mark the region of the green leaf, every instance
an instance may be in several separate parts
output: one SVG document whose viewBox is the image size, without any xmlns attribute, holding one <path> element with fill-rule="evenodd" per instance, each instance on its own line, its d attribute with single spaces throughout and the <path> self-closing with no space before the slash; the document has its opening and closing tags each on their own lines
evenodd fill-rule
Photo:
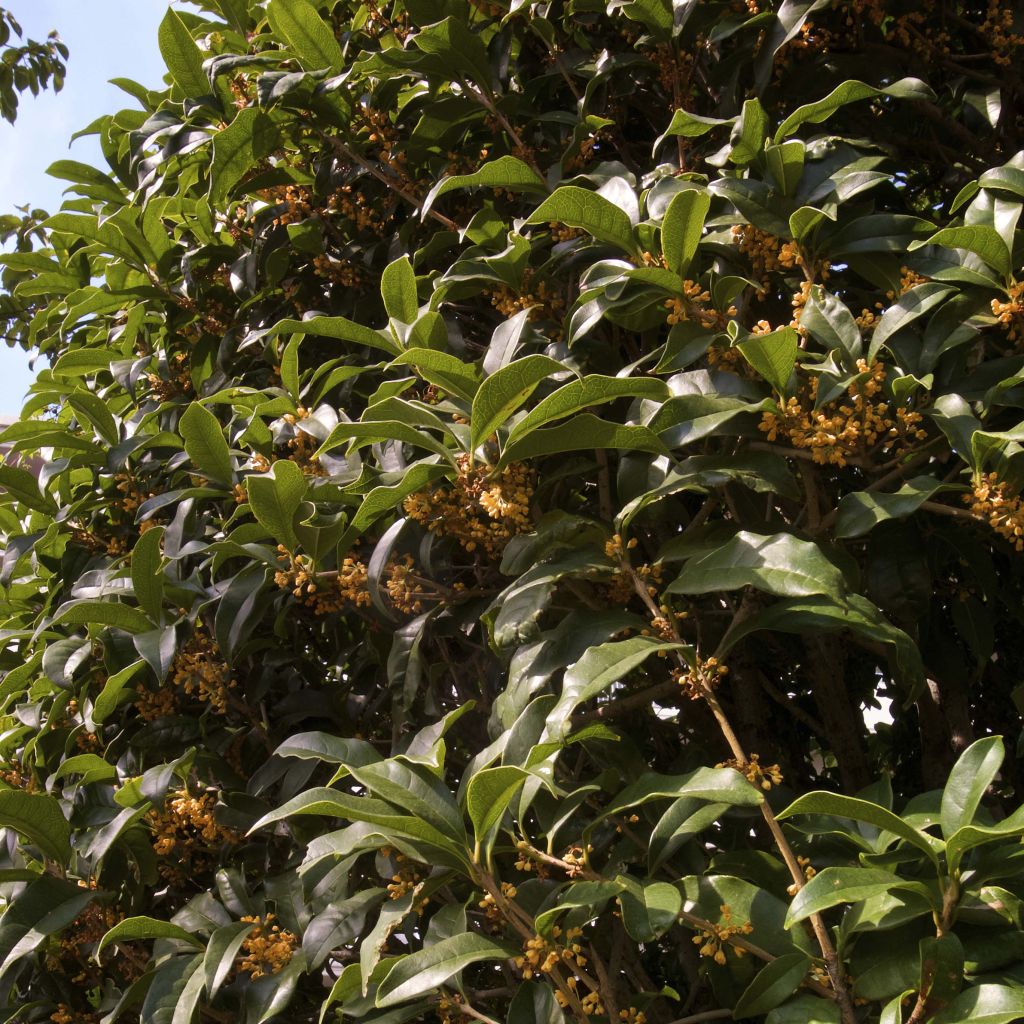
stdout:
<svg viewBox="0 0 1024 1024">
<path fill-rule="evenodd" d="M 667 208 L 661 226 L 661 241 L 662 253 L 670 269 L 683 278 L 695 254 L 702 236 L 705 219 L 710 208 L 711 197 L 707 192 L 691 188 L 680 192 L 672 199 Z"/>
<path fill-rule="evenodd" d="M 146 660 L 140 659 L 114 674 L 108 677 L 94 703 L 92 714 L 95 721 L 102 724 L 117 708 L 120 696 L 125 686 L 135 678 L 140 672 L 146 668 Z"/>
<path fill-rule="evenodd" d="M 894 997 L 883 1007 L 881 1015 L 879 1019 L 879 1024 L 903 1024 L 902 1008 L 904 1003 L 915 995 L 914 989 L 909 989 Z"/>
<path fill-rule="evenodd" d="M 626 889 L 618 896 L 623 924 L 628 935 L 636 942 L 650 942 L 662 935 L 675 924 L 682 906 L 682 896 L 677 887 L 664 882 L 640 884 L 620 876 L 618 881 L 626 883 Z"/>
<path fill-rule="evenodd" d="M 468 865 L 464 848 L 426 821 L 412 815 L 400 813 L 398 809 L 383 800 L 369 797 L 358 797 L 327 788 L 319 787 L 302 793 L 260 818 L 250 829 L 250 833 L 281 820 L 294 816 L 311 815 L 342 818 L 357 822 L 366 822 L 381 827 L 386 833 L 417 840 L 430 846 L 436 862 L 465 869 Z"/>
<path fill-rule="evenodd" d="M 159 26 L 158 39 L 161 55 L 175 83 L 188 98 L 203 96 L 212 92 L 211 85 L 202 67 L 203 57 L 184 22 L 174 10 L 169 8 Z"/>
<path fill-rule="evenodd" d="M 764 802 L 764 793 L 738 772 L 730 768 L 700 768 L 683 775 L 663 775 L 651 772 L 646 772 L 620 792 L 602 812 L 602 817 L 618 813 L 628 808 L 638 806 L 655 799 L 691 797 L 736 806 L 757 806 Z"/>
<path fill-rule="evenodd" d="M 564 1015 L 556 1000 L 553 988 L 547 983 L 523 982 L 509 1005 L 506 1024 L 564 1024 Z"/>
<path fill-rule="evenodd" d="M 908 247 L 912 250 L 928 245 L 939 245 L 953 249 L 962 249 L 973 253 L 1008 280 L 1011 275 L 1012 269 L 1010 253 L 1005 242 L 994 228 L 986 225 L 970 225 L 942 229 L 927 239 L 914 242 Z"/>
<path fill-rule="evenodd" d="M 368 741 L 354 738 L 347 739 L 320 732 L 307 732 L 293 735 L 283 742 L 273 753 L 278 757 L 291 757 L 316 760 L 339 765 L 360 765 L 369 764 L 382 758 Z"/>
<path fill-rule="evenodd" d="M 391 362 L 390 366 L 413 365 L 423 378 L 438 387 L 470 402 L 480 385 L 477 370 L 450 353 L 424 348 L 413 348 L 404 352 Z"/>
<path fill-rule="evenodd" d="M 33 510 L 52 515 L 56 512 L 56 507 L 49 495 L 43 494 L 40 489 L 38 479 L 31 473 L 18 467 L 0 464 L 0 487 L 22 504 Z"/>
<path fill-rule="evenodd" d="M 667 386 L 662 381 L 650 378 L 612 377 L 595 374 L 569 381 L 541 401 L 511 428 L 506 444 L 511 445 L 534 430 L 548 423 L 580 411 L 586 408 L 607 403 L 622 397 L 648 398 L 655 400 L 667 398 L 669 393 Z"/>
<path fill-rule="evenodd" d="M 662 651 L 682 649 L 682 645 L 663 642 L 650 637 L 639 636 L 624 640 L 602 644 L 589 648 L 582 657 L 566 670 L 563 680 L 561 697 L 549 716 L 549 722 L 561 722 L 576 706 L 599 695 L 639 666 L 653 654 Z"/>
<path fill-rule="evenodd" d="M 679 577 L 666 588 L 669 593 L 695 594 L 733 590 L 748 586 L 782 597 L 796 597 L 820 594 L 839 597 L 845 594 L 846 586 L 841 571 L 828 560 L 816 544 L 798 539 L 790 534 L 763 535 L 742 531 L 719 548 L 688 562 Z"/>
<path fill-rule="evenodd" d="M 356 441 L 352 447 L 358 449 L 368 445 L 390 441 L 396 441 L 416 446 L 441 455 L 451 464 L 455 465 L 454 454 L 442 443 L 425 432 L 417 430 L 405 423 L 394 420 L 374 420 L 369 422 L 351 423 L 340 423 L 332 429 L 327 438 L 314 454 L 314 458 L 335 450 L 347 441 Z"/>
<path fill-rule="evenodd" d="M 753 369 L 781 395 L 785 395 L 797 358 L 799 336 L 797 331 L 790 327 L 785 327 L 764 335 L 754 336 L 736 346 Z"/>
<path fill-rule="evenodd" d="M 398 346 L 386 331 L 380 332 L 340 316 L 313 316 L 308 319 L 301 320 L 287 319 L 279 321 L 265 335 L 270 338 L 283 334 L 291 334 L 298 333 L 350 342 L 381 350 L 393 355 L 398 352 Z"/>
<path fill-rule="evenodd" d="M 903 819 L 882 807 L 867 800 L 821 791 L 815 791 L 801 796 L 776 816 L 781 819 L 800 814 L 823 814 L 865 823 L 907 841 L 926 854 L 933 863 L 938 863 L 932 840 L 925 834 L 907 823 Z"/>
<path fill-rule="evenodd" d="M 471 446 L 474 450 L 487 439 L 529 398 L 540 382 L 555 373 L 567 371 L 565 365 L 545 355 L 533 354 L 512 362 L 488 377 L 482 382 L 473 400 L 471 418 Z"/>
<path fill-rule="evenodd" d="M 389 486 L 377 486 L 367 493 L 352 519 L 345 533 L 339 541 L 339 547 L 345 551 L 370 526 L 378 519 L 395 508 L 409 495 L 422 489 L 445 472 L 442 467 L 424 463 L 417 463 L 410 467 L 406 472 L 400 483 Z"/>
<path fill-rule="evenodd" d="M 404 255 L 391 262 L 384 270 L 381 279 L 381 293 L 388 316 L 404 324 L 411 325 L 416 321 L 419 307 L 417 295 L 416 276 L 408 256 Z"/>
<path fill-rule="evenodd" d="M 267 17 L 275 34 L 287 40 L 288 45 L 297 54 L 302 65 L 306 70 L 315 71 L 325 69 L 336 72 L 342 71 L 345 66 L 344 54 L 330 27 L 322 18 L 313 3 L 308 0 L 270 0 L 267 9 Z"/>
<path fill-rule="evenodd" d="M 758 99 L 754 98 L 744 102 L 740 117 L 734 126 L 730 141 L 732 147 L 729 154 L 729 161 L 740 166 L 747 166 L 761 155 L 768 130 L 769 120 L 767 113 Z"/>
<path fill-rule="evenodd" d="M 424 949 L 404 956 L 391 968 L 378 987 L 375 1005 L 382 1008 L 413 999 L 432 991 L 469 965 L 486 960 L 501 960 L 510 956 L 510 950 L 476 933 L 464 933 L 441 941 Z"/>
<path fill-rule="evenodd" d="M 59 802 L 52 796 L 40 793 L 30 793 L 19 790 L 2 790 L 0 794 L 0 827 L 12 828 L 41 850 L 45 857 L 66 866 L 71 859 L 70 827 Z"/>
<path fill-rule="evenodd" d="M 521 160 L 512 156 L 503 156 L 485 164 L 473 173 L 445 177 L 433 187 L 423 202 L 421 214 L 424 218 L 438 198 L 452 191 L 470 187 L 478 187 L 500 188 L 512 192 L 543 193 L 547 191 L 546 185 L 536 172 Z"/>
<path fill-rule="evenodd" d="M 600 449 L 619 449 L 666 454 L 666 446 L 650 428 L 644 426 L 613 423 L 601 419 L 589 413 L 585 413 L 555 427 L 535 430 L 504 448 L 499 465 L 573 451 Z"/>
<path fill-rule="evenodd" d="M 835 530 L 836 537 L 846 539 L 862 536 L 867 533 L 878 523 L 888 519 L 905 518 L 913 514 L 937 493 L 962 490 L 961 485 L 947 484 L 928 476 L 919 476 L 908 480 L 897 492 L 883 493 L 864 491 L 852 492 L 843 496 L 839 502 Z"/>
<path fill-rule="evenodd" d="M 568 912 L 576 910 L 585 910 L 596 916 L 609 900 L 623 890 L 626 879 L 620 878 L 614 881 L 596 881 L 590 880 L 572 883 L 559 894 L 557 901 L 554 905 L 548 906 L 535 917 L 535 925 L 538 935 L 548 935 L 559 917 Z"/>
<path fill-rule="evenodd" d="M 64 232 L 80 237 L 88 242 L 95 242 L 102 246 L 105 251 L 122 257 L 134 266 L 139 263 L 139 255 L 116 226 L 108 219 L 101 223 L 93 216 L 61 212 L 49 218 L 43 225 L 53 232 Z M 85 353 L 65 353 L 62 359 L 67 361 L 62 364 L 60 360 L 54 370 L 69 368 L 76 362 L 68 356 L 84 357 Z M 102 365 L 109 365 L 110 353 L 88 353 L 89 357 L 94 364 L 102 361 Z"/>
<path fill-rule="evenodd" d="M 848 367 L 852 368 L 855 360 L 861 357 L 863 348 L 860 330 L 852 314 L 844 302 L 818 285 L 813 285 L 800 319 L 801 327 L 805 329 L 828 351 L 838 349 L 845 357 Z"/>
<path fill-rule="evenodd" d="M 374 796 L 404 810 L 435 828 L 457 842 L 464 842 L 466 837 L 462 815 L 447 787 L 426 767 L 394 758 L 361 765 L 350 764 L 346 766 L 353 777 Z"/>
<path fill-rule="evenodd" d="M 530 774 L 519 767 L 502 766 L 478 771 L 469 781 L 466 792 L 466 809 L 473 826 L 477 843 L 483 842 L 496 824 L 500 821 L 509 805 Z"/>
<path fill-rule="evenodd" d="M 211 204 L 222 203 L 241 179 L 275 148 L 278 136 L 277 128 L 267 114 L 252 106 L 240 110 L 230 124 L 215 135 L 213 143 L 213 160 L 210 172 L 209 200 Z"/>
<path fill-rule="evenodd" d="M 1024 806 L 1020 808 L 994 826 L 984 826 L 966 825 L 957 830 L 946 842 L 946 852 L 948 868 L 951 873 L 958 871 L 964 854 L 975 847 L 1019 836 L 1024 834 Z"/>
<path fill-rule="evenodd" d="M 578 186 L 566 185 L 559 188 L 540 205 L 528 219 L 527 223 L 544 223 L 555 222 L 586 231 L 596 240 L 616 247 L 629 255 L 639 255 L 639 250 L 628 214 L 603 196 Z"/>
<path fill-rule="evenodd" d="M 768 170 L 784 195 L 790 198 L 795 194 L 803 173 L 806 151 L 804 143 L 799 140 L 792 140 L 779 145 L 769 145 L 765 153 Z"/>
<path fill-rule="evenodd" d="M 162 542 L 165 531 L 164 526 L 154 526 L 140 536 L 132 552 L 131 559 L 131 574 L 133 589 L 137 600 L 149 618 L 154 622 L 161 622 L 164 585 L 164 579 L 162 567 Z"/>
<path fill-rule="evenodd" d="M 134 633 L 146 632 L 153 629 L 153 624 L 141 610 L 127 605 L 110 601 L 90 600 L 76 600 L 68 602 L 61 606 L 51 624 L 88 625 L 107 625 Z"/>
<path fill-rule="evenodd" d="M 413 36 L 413 43 L 424 53 L 437 58 L 446 75 L 466 76 L 487 94 L 492 93 L 490 62 L 481 35 L 470 30 L 462 18 L 448 17 L 443 20 L 430 25 Z"/>
<path fill-rule="evenodd" d="M 878 352 L 885 343 L 901 329 L 932 310 L 953 293 L 954 289 L 936 282 L 926 282 L 910 289 L 886 310 L 874 329 L 868 351 L 867 360 L 869 364 L 873 363 Z"/>
<path fill-rule="evenodd" d="M 948 840 L 961 828 L 972 823 L 982 798 L 998 771 L 1005 757 L 1005 751 L 1001 736 L 993 736 L 977 740 L 963 751 L 950 773 L 942 793 L 941 808 L 941 826 L 944 837 Z"/>
<path fill-rule="evenodd" d="M 233 479 L 234 467 L 222 427 L 217 417 L 201 404 L 193 402 L 181 417 L 179 427 L 185 449 L 195 466 L 214 481 L 230 485 Z"/>
<path fill-rule="evenodd" d="M 918 99 L 933 100 L 936 96 L 929 86 L 917 79 L 904 78 L 883 89 L 878 89 L 856 80 L 844 82 L 821 100 L 799 107 L 783 121 L 776 132 L 774 141 L 778 143 L 790 136 L 804 123 L 822 123 L 844 105 L 864 99 L 886 96 L 903 99 Z"/>
<path fill-rule="evenodd" d="M 698 797 L 682 797 L 673 802 L 658 821 L 650 835 L 649 848 L 649 870 L 651 874 L 684 843 L 690 838 L 719 821 L 728 807 L 728 803 L 706 803 Z"/>
<path fill-rule="evenodd" d="M 921 883 L 904 880 L 891 872 L 875 868 L 847 867 L 829 867 L 820 871 L 803 886 L 794 898 L 787 914 L 785 927 L 790 928 L 795 924 L 829 908 L 844 903 L 856 903 L 880 894 L 905 889 L 913 890 L 927 897 L 929 890 Z"/>
<path fill-rule="evenodd" d="M 767 1014 L 764 1024 L 840 1024 L 841 1019 L 839 1007 L 834 1001 L 816 996 L 804 994 L 774 1009 Z"/>
<path fill-rule="evenodd" d="M 806 976 L 810 966 L 810 959 L 802 953 L 793 953 L 779 957 L 762 968 L 739 997 L 732 1011 L 733 1018 L 738 1020 L 767 1013 L 782 1003 L 796 991 Z"/>
<path fill-rule="evenodd" d="M 203 960 L 203 973 L 207 994 L 212 1000 L 235 966 L 235 961 L 247 936 L 252 932 L 254 924 L 245 922 L 237 922 L 219 927 L 211 934 Z"/>
<path fill-rule="evenodd" d="M 654 148 L 655 152 L 666 138 L 677 136 L 688 138 L 698 138 L 710 132 L 714 127 L 735 123 L 735 118 L 721 119 L 697 115 L 680 108 L 675 111 L 669 124 L 664 133 L 656 140 Z"/>
<path fill-rule="evenodd" d="M 293 553 L 299 545 L 294 528 L 294 518 L 308 490 L 308 485 L 299 466 L 289 460 L 282 459 L 274 463 L 269 472 L 262 474 L 251 474 L 246 479 L 248 499 L 254 516 L 276 541 L 283 544 Z"/>
<path fill-rule="evenodd" d="M 130 942 L 153 939 L 168 939 L 181 941 L 200 947 L 204 944 L 195 935 L 183 928 L 170 922 L 146 916 L 137 916 L 124 919 L 112 927 L 104 934 L 97 947 L 94 956 L 98 963 L 104 949 L 115 943 Z"/>
<path fill-rule="evenodd" d="M 925 937 L 920 944 L 921 973 L 919 987 L 920 997 L 924 999 L 929 1013 L 934 1013 L 951 1003 L 961 991 L 964 978 L 964 948 L 959 938 L 951 932 L 938 937 Z"/>
<path fill-rule="evenodd" d="M 784 926 L 787 903 L 761 887 L 735 876 L 711 874 L 685 877 L 679 882 L 684 895 L 683 911 L 718 924 L 734 926 L 749 922 L 754 930 L 749 935 L 750 941 L 776 956 L 788 954 L 801 950 L 818 952 L 815 942 L 803 928 L 787 931 Z M 727 920 L 722 917 L 725 911 L 731 915 Z"/>
<path fill-rule="evenodd" d="M 966 989 L 948 1006 L 931 1019 L 931 1024 L 1009 1024 L 1024 1017 L 1024 989 L 995 983 L 975 985 Z"/>
</svg>

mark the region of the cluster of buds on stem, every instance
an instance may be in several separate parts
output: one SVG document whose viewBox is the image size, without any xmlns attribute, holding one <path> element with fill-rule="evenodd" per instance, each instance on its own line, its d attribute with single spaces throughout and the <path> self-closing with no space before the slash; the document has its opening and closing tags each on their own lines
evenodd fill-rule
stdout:
<svg viewBox="0 0 1024 1024">
<path fill-rule="evenodd" d="M 761 765 L 758 753 L 751 753 L 746 760 L 731 758 L 717 764 L 715 768 L 730 768 L 740 773 L 752 784 L 766 791 L 770 790 L 772 786 L 781 784 L 783 777 L 778 764 L 768 765 Z"/>
<path fill-rule="evenodd" d="M 735 935 L 749 935 L 754 929 L 749 922 L 738 924 L 732 924 L 732 910 L 728 904 L 722 904 L 720 910 L 723 924 L 710 924 L 710 929 L 702 929 L 691 941 L 700 947 L 699 956 L 711 958 L 719 965 L 725 965 L 727 961 L 726 949 L 730 947 L 738 958 L 744 956 L 747 950 L 733 942 Z"/>
</svg>

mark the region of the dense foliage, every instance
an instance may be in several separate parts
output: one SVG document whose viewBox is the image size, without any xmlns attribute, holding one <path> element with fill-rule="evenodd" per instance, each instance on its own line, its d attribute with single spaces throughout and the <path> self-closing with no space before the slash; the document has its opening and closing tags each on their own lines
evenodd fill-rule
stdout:
<svg viewBox="0 0 1024 1024">
<path fill-rule="evenodd" d="M 169 85 L 158 93 L 121 81 L 136 105 L 93 123 L 109 167 L 55 164 L 71 193 L 61 212 L 20 232 L 2 264 L 6 337 L 47 357 L 21 418 L 0 437 L 43 468 L 0 467 L 3 587 L 0 998 L 19 1022 L 364 1021 L 650 1022 L 753 1018 L 775 1024 L 1010 1022 L 1024 1016 L 1024 823 L 1016 749 L 1024 609 L 1024 280 L 1021 17 L 1010 5 L 962 0 L 745 0 L 381 0 L 215 0 L 167 16 L 159 32 Z M 862 712 L 888 701 L 893 722 L 867 730 Z"/>
</svg>

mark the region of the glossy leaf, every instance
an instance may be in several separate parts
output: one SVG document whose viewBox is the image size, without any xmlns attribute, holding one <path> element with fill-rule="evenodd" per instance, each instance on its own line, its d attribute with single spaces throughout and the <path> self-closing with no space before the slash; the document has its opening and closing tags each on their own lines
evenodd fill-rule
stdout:
<svg viewBox="0 0 1024 1024">
<path fill-rule="evenodd" d="M 467 966 L 485 960 L 505 959 L 510 953 L 502 946 L 475 933 L 462 933 L 400 959 L 382 980 L 377 992 L 376 1006 L 388 1007 L 417 997 L 435 989 Z"/>
</svg>

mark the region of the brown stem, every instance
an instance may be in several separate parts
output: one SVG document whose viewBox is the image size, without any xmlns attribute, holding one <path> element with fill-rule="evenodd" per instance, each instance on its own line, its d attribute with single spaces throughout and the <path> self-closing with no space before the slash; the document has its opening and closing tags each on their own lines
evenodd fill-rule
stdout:
<svg viewBox="0 0 1024 1024">
<path fill-rule="evenodd" d="M 421 207 L 422 202 L 418 197 L 404 189 L 398 182 L 360 154 L 351 149 L 341 140 L 334 136 L 321 133 L 321 138 L 327 141 L 338 154 L 362 168 L 415 208 Z M 461 232 L 462 228 L 454 221 L 432 208 L 427 214 L 451 231 Z"/>
<path fill-rule="evenodd" d="M 501 1024 L 493 1018 L 486 1015 L 477 1010 L 467 1003 L 463 1003 L 458 1005 L 461 1013 L 485 1024 Z"/>
<path fill-rule="evenodd" d="M 843 969 L 821 914 L 815 914 L 810 917 L 810 923 L 825 962 L 843 1024 L 855 1024 L 856 1016 Z M 797 891 L 804 885 L 806 878 L 798 861 L 767 801 L 763 801 L 758 805 L 775 844 L 788 868 Z M 702 679 L 702 697 L 711 710 L 722 734 L 730 748 L 737 763 L 741 767 L 748 763 L 747 755 L 711 686 Z M 660 611 L 648 592 L 647 585 L 635 574 L 624 549 L 621 559 L 622 570 L 630 575 L 635 591 L 655 618 L 660 617 Z M 676 651 L 676 659 L 681 670 L 688 671 L 690 667 Z M 737 612 L 737 616 L 749 614 L 749 602 L 744 601 Z M 678 643 L 682 641 L 673 622 L 670 627 Z"/>
</svg>

